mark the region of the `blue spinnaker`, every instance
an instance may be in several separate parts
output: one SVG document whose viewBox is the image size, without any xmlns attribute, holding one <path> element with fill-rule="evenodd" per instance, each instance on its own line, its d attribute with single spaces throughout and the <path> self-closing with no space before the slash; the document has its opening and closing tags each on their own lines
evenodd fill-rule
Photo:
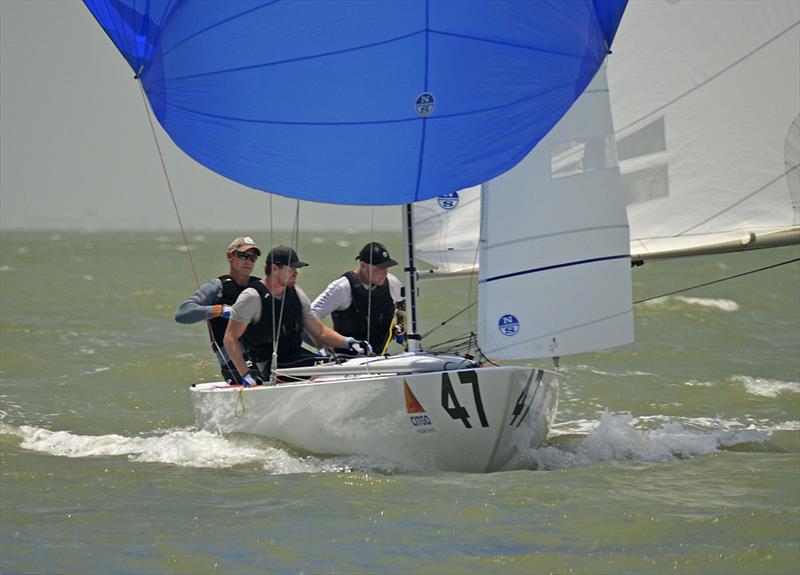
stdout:
<svg viewBox="0 0 800 575">
<path fill-rule="evenodd" d="M 226 177 L 251 187 L 299 199 L 342 204 L 397 204 L 426 199 L 490 180 L 518 163 L 555 124 L 590 82 L 609 50 L 627 0 L 506 1 L 502 0 L 307 1 L 271 0 L 83 0 L 142 82 L 154 114 L 174 142 L 195 160 Z"/>
</svg>

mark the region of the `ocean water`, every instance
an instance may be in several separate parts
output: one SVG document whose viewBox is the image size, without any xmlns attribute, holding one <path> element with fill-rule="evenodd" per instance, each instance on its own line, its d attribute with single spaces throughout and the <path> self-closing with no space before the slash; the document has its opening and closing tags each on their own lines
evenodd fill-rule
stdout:
<svg viewBox="0 0 800 575">
<path fill-rule="evenodd" d="M 189 397 L 190 384 L 217 379 L 203 325 L 181 326 L 172 321 L 175 309 L 195 288 L 193 266 L 200 281 L 225 272 L 224 249 L 234 234 L 190 234 L 188 252 L 178 233 L 3 232 L 0 238 L 0 572 L 62 574 L 164 573 L 287 574 L 638 573 L 789 574 L 800 572 L 800 266 L 796 263 L 636 305 L 636 343 L 616 350 L 561 358 L 564 380 L 557 423 L 544 447 L 526 453 L 526 469 L 488 474 L 418 473 L 384 461 L 355 457 L 319 457 L 252 435 L 218 436 L 195 429 Z M 800 256 L 798 247 L 649 264 L 634 270 L 635 298 L 640 300 Z M 333 231 L 300 234 L 299 255 L 313 265 L 302 270 L 299 283 L 312 297 L 347 268 L 368 236 Z M 423 334 L 470 303 L 476 286 L 468 279 L 423 283 L 419 302 Z M 474 322 L 466 312 L 424 339 L 429 346 L 469 331 Z M 399 256 L 401 239 L 395 233 L 378 236 Z M 261 246 L 290 239 L 253 231 Z"/>
</svg>

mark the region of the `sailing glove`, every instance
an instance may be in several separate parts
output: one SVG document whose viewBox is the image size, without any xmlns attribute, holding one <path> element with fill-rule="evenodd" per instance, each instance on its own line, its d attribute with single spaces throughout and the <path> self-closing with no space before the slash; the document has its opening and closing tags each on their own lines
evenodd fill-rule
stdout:
<svg viewBox="0 0 800 575">
<path fill-rule="evenodd" d="M 219 304 L 213 306 L 212 317 L 220 317 L 224 319 L 230 319 L 232 310 L 232 307 L 229 305 L 225 305 Z"/>
<path fill-rule="evenodd" d="M 264 381 L 260 374 L 256 371 L 251 369 L 242 379 L 242 383 L 243 387 L 248 387 L 260 385 L 263 385 Z"/>
<path fill-rule="evenodd" d="M 345 337 L 345 343 L 346 347 L 352 351 L 357 354 L 366 355 L 371 355 L 373 352 L 371 345 L 367 341 L 361 340 L 357 340 L 352 337 Z"/>
<path fill-rule="evenodd" d="M 405 327 L 403 323 L 398 323 L 394 326 L 393 333 L 393 338 L 397 343 L 401 345 L 405 343 L 406 336 Z"/>
</svg>

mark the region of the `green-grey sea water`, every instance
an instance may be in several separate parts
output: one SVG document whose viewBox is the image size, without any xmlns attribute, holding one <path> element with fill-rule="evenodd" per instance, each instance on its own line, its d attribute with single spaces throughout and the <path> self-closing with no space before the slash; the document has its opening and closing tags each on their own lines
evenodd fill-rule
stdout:
<svg viewBox="0 0 800 575">
<path fill-rule="evenodd" d="M 192 382 L 217 379 L 204 325 L 182 326 L 172 321 L 175 308 L 196 289 L 192 264 L 201 282 L 225 271 L 224 249 L 235 234 L 190 234 L 188 254 L 179 233 L 2 232 L 0 244 L 0 572 L 62 574 L 266 573 L 283 574 L 459 574 L 618 573 L 789 574 L 800 572 L 800 267 L 797 263 L 636 305 L 636 342 L 624 348 L 560 359 L 564 380 L 557 423 L 545 448 L 529 452 L 527 469 L 483 475 L 411 472 L 369 458 L 313 456 L 261 438 L 241 435 L 221 437 L 195 430 L 188 389 Z M 634 270 L 634 295 L 639 300 L 800 256 L 797 247 L 649 264 Z M 369 236 L 339 232 L 300 233 L 299 253 L 311 266 L 302 270 L 299 282 L 311 297 L 353 264 L 354 255 Z M 470 303 L 476 285 L 466 279 L 423 283 L 420 302 L 421 332 L 426 332 Z M 463 314 L 422 341 L 427 346 L 471 330 L 470 314 Z M 381 234 L 393 255 L 402 253 L 399 234 Z M 263 247 L 270 243 L 269 233 L 250 231 Z M 275 234 L 274 241 L 289 242 L 288 235 Z"/>
</svg>

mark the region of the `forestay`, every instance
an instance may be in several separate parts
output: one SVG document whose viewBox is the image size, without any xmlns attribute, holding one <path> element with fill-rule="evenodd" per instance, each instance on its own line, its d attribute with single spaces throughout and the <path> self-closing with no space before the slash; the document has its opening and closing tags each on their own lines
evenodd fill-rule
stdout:
<svg viewBox="0 0 800 575">
<path fill-rule="evenodd" d="M 552 127 L 586 87 L 605 58 L 627 0 L 566 0 L 558 2 L 516 2 L 500 0 L 313 1 L 83 0 L 140 79 L 155 116 L 174 142 L 196 161 L 231 179 L 255 188 L 297 198 L 328 203 L 399 204 L 421 200 L 485 182 L 517 164 Z"/>
</svg>

